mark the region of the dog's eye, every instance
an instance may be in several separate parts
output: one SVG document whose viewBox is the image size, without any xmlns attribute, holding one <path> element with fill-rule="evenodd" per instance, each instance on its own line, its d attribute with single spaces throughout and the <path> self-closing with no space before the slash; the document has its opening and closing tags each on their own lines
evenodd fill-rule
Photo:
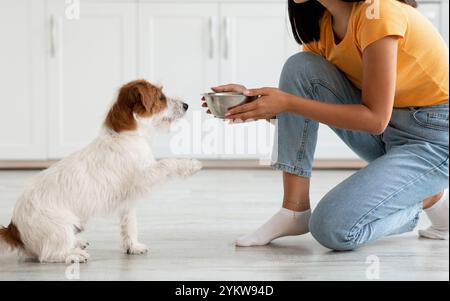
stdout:
<svg viewBox="0 0 450 301">
<path fill-rule="evenodd" d="M 163 101 L 167 98 L 163 95 L 161 95 L 159 99 L 161 100 L 159 101 Z"/>
</svg>

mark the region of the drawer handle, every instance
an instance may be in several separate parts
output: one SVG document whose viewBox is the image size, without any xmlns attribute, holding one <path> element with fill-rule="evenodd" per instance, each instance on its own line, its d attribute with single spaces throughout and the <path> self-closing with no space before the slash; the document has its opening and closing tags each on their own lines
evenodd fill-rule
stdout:
<svg viewBox="0 0 450 301">
<path fill-rule="evenodd" d="M 224 59 L 227 60 L 229 59 L 230 49 L 230 21 L 228 17 L 225 17 L 223 22 L 224 40 L 224 47 L 223 51 Z"/>
<path fill-rule="evenodd" d="M 53 57 L 53 59 L 56 55 L 56 36 L 57 34 L 56 29 L 57 31 L 56 24 L 56 19 L 54 15 L 52 15 L 50 19 L 50 49 L 51 57 Z"/>
<path fill-rule="evenodd" d="M 209 39 L 209 57 L 211 60 L 214 59 L 214 53 L 215 51 L 214 46 L 215 42 L 214 35 L 214 22 L 213 17 L 210 17 L 208 21 Z"/>
</svg>

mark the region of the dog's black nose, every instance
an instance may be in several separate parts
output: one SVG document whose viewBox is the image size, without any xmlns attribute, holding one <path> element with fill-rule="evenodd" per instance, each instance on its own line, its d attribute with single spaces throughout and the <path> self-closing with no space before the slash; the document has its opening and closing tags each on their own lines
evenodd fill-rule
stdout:
<svg viewBox="0 0 450 301">
<path fill-rule="evenodd" d="M 183 104 L 183 108 L 186 112 L 188 110 L 189 106 L 188 104 L 184 103 Z"/>
</svg>

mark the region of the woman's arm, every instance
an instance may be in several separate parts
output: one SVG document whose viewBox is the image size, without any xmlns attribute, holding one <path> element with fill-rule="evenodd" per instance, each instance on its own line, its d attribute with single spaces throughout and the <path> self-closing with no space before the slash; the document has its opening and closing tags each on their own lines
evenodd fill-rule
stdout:
<svg viewBox="0 0 450 301">
<path fill-rule="evenodd" d="M 225 118 L 242 120 L 255 119 L 267 119 L 281 112 L 295 113 L 334 127 L 369 132 L 375 134 L 380 134 L 384 131 L 388 124 L 392 113 L 395 93 L 396 82 L 398 42 L 397 37 L 386 37 L 369 45 L 363 52 L 363 65 L 362 104 L 355 105 L 335 104 L 329 104 L 288 94 L 274 88 L 268 88 L 249 90 L 244 93 L 249 96 L 263 95 L 258 101 L 237 107 L 229 111 Z"/>
</svg>

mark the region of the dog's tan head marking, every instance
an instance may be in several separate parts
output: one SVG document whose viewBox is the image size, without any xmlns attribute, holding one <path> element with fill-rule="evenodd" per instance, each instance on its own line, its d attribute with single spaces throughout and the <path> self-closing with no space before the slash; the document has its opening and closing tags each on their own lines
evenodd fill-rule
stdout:
<svg viewBox="0 0 450 301">
<path fill-rule="evenodd" d="M 145 80 L 136 80 L 125 85 L 120 89 L 117 100 L 113 105 L 108 114 L 105 121 L 105 126 L 110 129 L 118 133 L 125 131 L 132 131 L 137 129 L 136 115 L 140 117 L 150 117 L 166 109 L 167 107 L 167 97 L 163 94 L 162 89 L 151 84 Z"/>
</svg>

